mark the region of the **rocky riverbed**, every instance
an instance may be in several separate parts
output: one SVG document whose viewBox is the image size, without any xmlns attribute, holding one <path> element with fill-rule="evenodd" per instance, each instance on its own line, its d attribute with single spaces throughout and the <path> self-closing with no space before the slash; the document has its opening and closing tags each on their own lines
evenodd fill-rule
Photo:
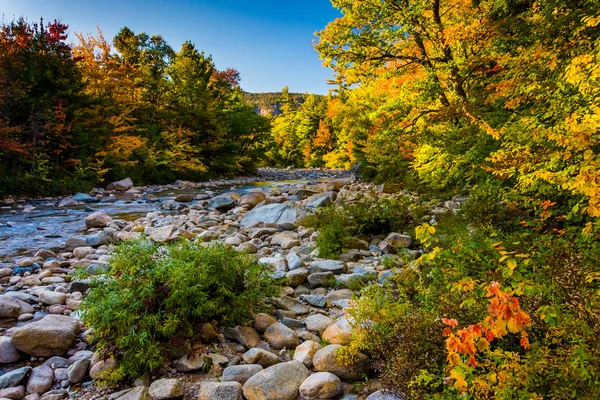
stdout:
<svg viewBox="0 0 600 400">
<path fill-rule="evenodd" d="M 366 357 L 359 357 L 355 365 L 343 365 L 336 359 L 335 350 L 350 342 L 352 325 L 343 312 L 357 294 L 356 283 L 383 282 L 403 266 L 382 261 L 403 248 L 416 260 L 422 253 L 407 232 L 395 232 L 383 237 L 357 238 L 339 260 L 321 259 L 315 249 L 316 231 L 302 225 L 309 214 L 317 208 L 336 202 L 352 202 L 368 194 L 375 197 L 415 196 L 392 185 L 379 186 L 351 180 L 344 171 L 290 170 L 266 169 L 257 177 L 203 183 L 181 182 L 161 187 L 134 187 L 132 182 L 124 180 L 81 196 L 64 199 L 44 199 L 48 209 L 74 210 L 69 217 L 78 225 L 73 235 L 63 230 L 55 247 L 32 239 L 20 255 L 7 255 L 0 271 L 0 399 L 52 400 L 69 398 L 88 399 L 249 399 L 398 399 L 380 391 L 377 378 L 372 376 Z M 269 300 L 274 310 L 272 314 L 257 314 L 252 324 L 230 328 L 207 324 L 203 328 L 209 343 L 204 353 L 182 358 L 157 370 L 153 376 L 143 376 L 128 387 L 109 388 L 95 385 L 94 378 L 115 367 L 113 360 L 104 360 L 87 341 L 89 333 L 79 320 L 77 310 L 88 289 L 89 281 L 71 281 L 69 274 L 78 266 L 97 276 L 110 264 L 110 244 L 136 239 L 143 236 L 157 243 L 166 243 L 183 237 L 206 242 L 221 241 L 239 250 L 255 254 L 260 264 L 268 265 L 275 275 L 288 277 L 289 286 L 283 288 L 280 296 Z M 35 214 L 45 203 L 9 201 L 4 214 L 16 219 L 22 214 Z M 459 207 L 462 199 L 457 198 L 449 201 L 432 204 L 427 221 Z M 358 392 L 354 383 L 362 381 L 367 375 L 372 377 Z M 207 374 L 203 369 L 208 356 L 212 365 Z M 121 213 L 111 206 L 123 204 Z M 6 229 L 19 229 L 18 223 Z"/>
</svg>

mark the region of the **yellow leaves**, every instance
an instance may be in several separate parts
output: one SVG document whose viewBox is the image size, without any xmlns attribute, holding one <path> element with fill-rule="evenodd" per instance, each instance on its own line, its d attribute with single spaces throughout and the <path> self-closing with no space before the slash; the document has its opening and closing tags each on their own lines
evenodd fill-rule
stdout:
<svg viewBox="0 0 600 400">
<path fill-rule="evenodd" d="M 454 383 L 453 385 L 458 391 L 462 393 L 466 392 L 468 386 L 465 377 L 464 373 L 461 369 L 457 368 L 453 368 L 450 372 L 450 378 L 454 379 Z"/>
<path fill-rule="evenodd" d="M 483 352 L 489 349 L 490 345 L 489 341 L 484 337 L 481 337 L 477 343 L 477 348 L 479 352 Z"/>
<path fill-rule="evenodd" d="M 416 238 L 427 248 L 431 246 L 433 241 L 433 235 L 436 231 L 434 227 L 427 223 L 423 224 L 415 228 Z"/>
<path fill-rule="evenodd" d="M 447 360 L 451 366 L 457 366 L 461 364 L 461 359 L 457 352 L 449 352 L 447 356 Z"/>
</svg>

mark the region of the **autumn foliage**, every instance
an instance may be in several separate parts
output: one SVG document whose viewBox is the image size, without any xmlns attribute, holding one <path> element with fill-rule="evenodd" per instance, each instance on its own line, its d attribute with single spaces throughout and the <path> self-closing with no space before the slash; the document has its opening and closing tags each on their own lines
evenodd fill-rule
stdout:
<svg viewBox="0 0 600 400">
<path fill-rule="evenodd" d="M 233 69 L 217 70 L 212 60 L 186 41 L 177 53 L 161 36 L 134 32 L 127 28 L 121 29 L 112 42 L 105 39 L 101 31 L 94 35 L 76 34 L 77 45 L 68 45 L 67 25 L 56 22 L 30 23 L 22 19 L 0 26 L 0 169 L 2 192 L 37 194 L 69 192 L 88 189 L 93 185 L 130 176 L 137 182 L 168 182 L 177 179 L 196 179 L 252 171 L 263 152 L 264 140 L 270 129 L 269 120 L 255 114 L 253 107 L 246 102 L 239 86 L 241 76 Z"/>
</svg>

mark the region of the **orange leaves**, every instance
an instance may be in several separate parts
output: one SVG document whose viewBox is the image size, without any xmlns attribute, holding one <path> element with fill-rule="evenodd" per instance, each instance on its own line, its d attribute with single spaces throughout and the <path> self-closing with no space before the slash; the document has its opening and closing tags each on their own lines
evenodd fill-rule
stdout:
<svg viewBox="0 0 600 400">
<path fill-rule="evenodd" d="M 446 347 L 448 354 L 447 359 L 449 363 L 450 377 L 454 379 L 454 387 L 462 393 L 466 392 L 468 385 L 464 375 L 460 373 L 465 367 L 476 368 L 477 364 L 476 358 L 477 354 L 489 351 L 493 340 L 502 338 L 509 333 L 521 334 L 520 346 L 528 350 L 530 346 L 525 328 L 531 324 L 530 316 L 522 310 L 514 291 L 503 291 L 499 282 L 493 282 L 486 287 L 486 297 L 489 297 L 488 316 L 481 322 L 455 331 L 451 330 L 458 327 L 457 319 L 442 318 L 442 322 L 447 326 L 442 333 L 447 336 Z"/>
</svg>

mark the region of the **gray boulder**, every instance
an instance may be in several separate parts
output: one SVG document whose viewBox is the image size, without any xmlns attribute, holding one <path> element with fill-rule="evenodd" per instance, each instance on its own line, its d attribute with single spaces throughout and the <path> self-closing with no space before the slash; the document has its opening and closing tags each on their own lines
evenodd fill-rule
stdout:
<svg viewBox="0 0 600 400">
<path fill-rule="evenodd" d="M 200 388 L 198 394 L 198 400 L 242 400 L 242 385 L 238 382 L 226 382 L 204 381 L 200 383 Z"/>
<path fill-rule="evenodd" d="M 342 363 L 338 358 L 336 352 L 343 346 L 335 344 L 332 344 L 325 347 L 316 352 L 313 358 L 313 363 L 315 371 L 320 372 L 330 372 L 336 375 L 343 380 L 354 381 L 362 380 L 369 373 L 368 358 L 359 352 L 356 362 L 349 365 Z"/>
<path fill-rule="evenodd" d="M 7 364 L 16 362 L 23 356 L 13 345 L 9 336 L 0 336 L 0 364 Z"/>
<path fill-rule="evenodd" d="M 214 197 L 209 203 L 206 209 L 213 210 L 224 211 L 228 210 L 232 208 L 236 205 L 236 200 L 233 195 L 228 193 L 224 194 Z"/>
<path fill-rule="evenodd" d="M 243 394 L 249 400 L 295 400 L 298 398 L 299 388 L 303 381 L 311 374 L 302 362 L 298 361 L 290 361 L 267 368 L 256 374 L 245 383 L 243 387 Z"/>
<path fill-rule="evenodd" d="M 224 382 L 228 382 L 233 381 L 238 382 L 243 385 L 250 378 L 257 373 L 263 370 L 263 366 L 256 364 L 249 364 L 247 365 L 236 365 L 230 366 L 224 369 L 221 379 Z"/>
<path fill-rule="evenodd" d="M 337 398 L 343 394 L 343 389 L 341 380 L 334 374 L 327 372 L 317 372 L 306 379 L 301 385 L 299 389 L 301 395 L 304 400 L 310 400 L 333 399 Z"/>
<path fill-rule="evenodd" d="M 79 322 L 75 319 L 67 316 L 59 315 L 48 315 L 38 321 L 23 326 L 14 330 L 11 335 L 11 340 L 14 347 L 19 350 L 29 355 L 39 357 L 48 357 L 56 355 L 63 355 L 67 350 L 71 348 L 80 329 Z"/>
<path fill-rule="evenodd" d="M 106 188 L 107 190 L 126 191 L 134 187 L 133 181 L 129 178 L 125 178 L 125 179 L 118 181 L 110 183 Z"/>
<path fill-rule="evenodd" d="M 29 378 L 26 385 L 26 390 L 27 394 L 31 394 L 36 393 L 40 395 L 50 390 L 52 386 L 54 379 L 54 372 L 50 366 L 43 364 L 32 370 Z"/>
<path fill-rule="evenodd" d="M 153 400 L 165 400 L 181 398 L 184 396 L 185 392 L 184 387 L 181 381 L 177 379 L 168 379 L 160 379 L 152 383 L 149 388 L 149 394 L 152 396 Z"/>
<path fill-rule="evenodd" d="M 262 223 L 265 224 L 275 224 L 279 225 L 288 224 L 296 224 L 297 219 L 307 214 L 307 211 L 303 208 L 294 203 L 287 202 L 285 203 L 281 203 L 271 204 L 255 208 L 246 214 L 240 222 L 240 226 L 243 228 L 248 228 L 256 226 Z"/>
<path fill-rule="evenodd" d="M 28 367 L 23 367 L 6 373 L 0 376 L 0 389 L 4 389 L 10 387 L 18 386 L 32 369 L 31 367 L 27 366 Z"/>
</svg>

